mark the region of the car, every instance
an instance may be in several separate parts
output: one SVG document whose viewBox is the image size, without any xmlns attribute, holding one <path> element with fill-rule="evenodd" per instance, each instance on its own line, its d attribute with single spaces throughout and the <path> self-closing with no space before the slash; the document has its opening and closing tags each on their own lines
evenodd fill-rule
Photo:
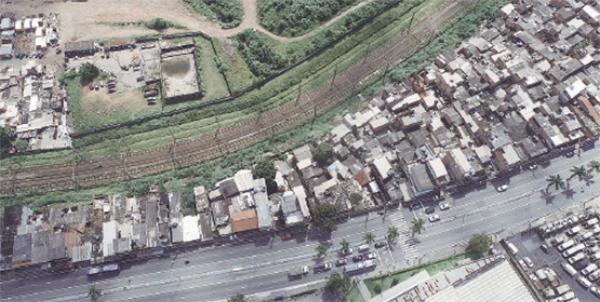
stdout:
<svg viewBox="0 0 600 302">
<path fill-rule="evenodd" d="M 327 263 L 323 263 L 321 264 L 315 265 L 313 269 L 315 273 L 321 273 L 331 269 L 331 264 Z"/>
<path fill-rule="evenodd" d="M 522 259 L 518 261 L 523 270 L 527 270 L 528 268 L 524 260 Z"/>
<path fill-rule="evenodd" d="M 361 255 L 357 255 L 352 258 L 352 259 L 354 262 L 358 262 L 362 261 L 364 257 Z"/>
<path fill-rule="evenodd" d="M 587 289 L 588 288 L 591 286 L 591 282 L 584 277 L 585 276 L 580 276 L 577 278 L 578 284 L 579 282 L 581 286 Z"/>
<path fill-rule="evenodd" d="M 385 246 L 387 244 L 383 241 L 379 241 L 381 242 L 377 242 L 374 244 L 375 248 L 380 248 Z"/>
<path fill-rule="evenodd" d="M 93 84 L 89 84 L 89 88 L 90 90 L 94 90 L 94 85 Z"/>
<path fill-rule="evenodd" d="M 149 101 L 155 101 L 158 99 L 155 97 L 150 97 L 146 99 Z"/>
<path fill-rule="evenodd" d="M 568 157 L 573 157 L 574 155 L 574 151 L 569 151 L 565 153 L 565 156 Z"/>
<path fill-rule="evenodd" d="M 354 251 L 350 248 L 346 248 L 348 249 L 342 249 L 341 252 L 343 255 L 348 255 L 352 254 L 352 251 Z"/>
<path fill-rule="evenodd" d="M 345 258 L 340 258 L 342 259 L 338 259 L 336 262 L 336 266 L 342 266 L 347 264 L 347 259 Z"/>
<path fill-rule="evenodd" d="M 508 185 L 506 184 L 499 186 L 495 189 L 499 192 L 503 192 L 507 190 L 508 189 Z"/>
<path fill-rule="evenodd" d="M 581 260 L 580 261 L 573 264 L 573 268 L 575 268 L 577 270 L 581 270 L 589 265 L 590 261 L 588 258 L 585 258 Z"/>
<path fill-rule="evenodd" d="M 102 81 L 98 82 L 100 83 L 100 87 L 104 87 L 104 82 Z"/>
<path fill-rule="evenodd" d="M 430 214 L 435 212 L 435 208 L 433 207 L 428 207 L 425 209 L 425 213 L 428 214 Z"/>
<path fill-rule="evenodd" d="M 529 166 L 528 169 L 531 170 L 535 170 L 537 167 L 537 165 L 535 164 L 533 164 Z"/>
<path fill-rule="evenodd" d="M 599 298 L 600 298 L 600 291 L 597 287 L 593 286 L 590 287 L 590 292 L 591 292 L 596 296 Z"/>
<path fill-rule="evenodd" d="M 439 215 L 435 214 L 436 215 L 429 216 L 428 220 L 431 222 L 435 222 L 440 220 L 440 219 Z"/>
<path fill-rule="evenodd" d="M 451 208 L 451 204 L 449 203 L 440 203 L 439 208 L 440 206 L 440 210 L 446 210 Z"/>
<path fill-rule="evenodd" d="M 97 84 L 95 84 L 94 88 L 95 86 L 95 90 L 98 90 L 99 89 L 99 85 Z"/>
<path fill-rule="evenodd" d="M 282 240 L 288 240 L 292 238 L 292 235 L 288 233 L 286 234 L 284 234 L 281 236 Z"/>
<path fill-rule="evenodd" d="M 529 257 L 524 257 L 523 259 L 529 268 L 533 268 L 533 263 Z"/>
<path fill-rule="evenodd" d="M 373 252 L 369 253 L 365 255 L 366 259 L 376 259 L 377 257 L 378 256 L 374 253 Z"/>
<path fill-rule="evenodd" d="M 549 249 L 548 245 L 544 244 L 543 243 L 540 247 L 542 250 L 543 251 L 547 254 L 549 253 L 548 249 Z"/>
</svg>

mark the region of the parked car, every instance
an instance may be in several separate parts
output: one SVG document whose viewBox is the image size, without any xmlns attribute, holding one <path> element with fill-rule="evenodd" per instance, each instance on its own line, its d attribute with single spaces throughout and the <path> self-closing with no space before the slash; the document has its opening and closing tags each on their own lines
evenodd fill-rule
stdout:
<svg viewBox="0 0 600 302">
<path fill-rule="evenodd" d="M 428 217 L 430 218 L 428 218 L 430 222 L 432 222 L 439 221 L 440 219 L 439 215 L 435 214 L 431 216 Z"/>
<path fill-rule="evenodd" d="M 365 255 L 366 259 L 376 259 L 377 257 L 378 256 L 374 253 L 373 252 L 369 253 Z"/>
<path fill-rule="evenodd" d="M 561 236 L 563 235 L 559 236 L 558 236 L 551 240 L 551 244 L 554 246 L 556 246 L 564 242 L 565 240 L 565 236 Z"/>
<path fill-rule="evenodd" d="M 336 266 L 342 266 L 347 264 L 347 259 L 345 258 L 340 258 L 342 259 L 338 259 L 336 262 Z"/>
<path fill-rule="evenodd" d="M 95 86 L 95 90 L 99 90 L 99 85 L 97 84 L 95 84 L 94 88 Z"/>
<path fill-rule="evenodd" d="M 590 287 L 590 292 L 591 292 L 596 296 L 599 298 L 600 298 L 600 291 L 597 287 L 593 286 Z"/>
<path fill-rule="evenodd" d="M 377 242 L 374 244 L 375 248 L 380 248 L 385 246 L 387 244 L 383 241 L 378 241 L 380 242 Z"/>
<path fill-rule="evenodd" d="M 528 268 L 524 260 L 522 259 L 518 261 L 523 270 L 527 270 Z"/>
<path fill-rule="evenodd" d="M 90 90 L 94 90 L 94 85 L 93 84 L 89 84 L 89 88 Z"/>
<path fill-rule="evenodd" d="M 451 204 L 449 203 L 440 203 L 439 208 L 440 206 L 440 210 L 446 210 L 451 208 Z"/>
<path fill-rule="evenodd" d="M 588 265 L 589 265 L 590 261 L 588 258 L 585 258 L 580 261 L 573 264 L 573 266 L 576 270 L 580 270 L 584 268 Z"/>
<path fill-rule="evenodd" d="M 352 259 L 354 262 L 358 262 L 363 260 L 363 256 L 361 255 L 357 255 L 352 258 Z"/>
<path fill-rule="evenodd" d="M 433 207 L 428 207 L 425 209 L 425 213 L 428 214 L 430 214 L 435 212 L 435 208 Z"/>
<path fill-rule="evenodd" d="M 292 235 L 288 233 L 286 234 L 284 234 L 281 236 L 282 240 L 288 240 L 292 238 Z"/>
<path fill-rule="evenodd" d="M 529 257 L 524 257 L 523 259 L 529 268 L 533 268 L 533 263 Z"/>
<path fill-rule="evenodd" d="M 580 276 L 577 278 L 578 284 L 579 282 L 581 286 L 587 289 L 588 288 L 591 286 L 591 282 L 584 277 L 585 276 Z"/>
<path fill-rule="evenodd" d="M 548 245 L 544 244 L 543 243 L 540 247 L 542 250 L 543 251 L 546 253 L 548 253 L 548 247 L 549 249 Z"/>
<path fill-rule="evenodd" d="M 499 192 L 503 192 L 507 190 L 508 189 L 508 185 L 506 184 L 499 186 L 495 189 Z"/>
</svg>

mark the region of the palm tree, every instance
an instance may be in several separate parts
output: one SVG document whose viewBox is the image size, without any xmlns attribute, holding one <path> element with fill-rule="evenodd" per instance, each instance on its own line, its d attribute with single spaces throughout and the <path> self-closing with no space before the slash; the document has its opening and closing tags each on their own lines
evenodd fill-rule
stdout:
<svg viewBox="0 0 600 302">
<path fill-rule="evenodd" d="M 368 232 L 364 235 L 364 239 L 367 244 L 369 244 L 375 241 L 375 237 L 373 233 L 372 232 Z"/>
<path fill-rule="evenodd" d="M 424 223 L 425 225 L 425 220 L 421 218 L 416 219 L 416 218 L 411 221 L 412 225 L 411 229 L 412 227 L 413 232 L 416 232 L 420 234 L 423 229 Z"/>
<path fill-rule="evenodd" d="M 570 179 L 576 176 L 578 177 L 579 181 L 582 181 L 582 178 L 587 176 L 588 174 L 587 170 L 586 170 L 585 166 L 581 165 L 583 166 L 573 166 L 570 171 L 572 172 L 572 175 L 568 178 Z"/>
<path fill-rule="evenodd" d="M 344 239 L 343 238 L 341 242 L 340 243 L 340 244 L 342 247 L 342 249 L 344 252 L 348 250 L 350 245 L 350 243 Z"/>
<path fill-rule="evenodd" d="M 556 190 L 557 190 L 564 185 L 565 180 L 558 174 L 556 175 L 550 175 L 546 180 L 548 183 L 548 187 L 554 185 Z"/>
<path fill-rule="evenodd" d="M 389 237 L 391 241 L 392 240 L 396 239 L 399 235 L 398 228 L 396 227 L 389 227 L 388 230 L 387 235 L 388 233 L 388 239 Z"/>
<path fill-rule="evenodd" d="M 327 253 L 328 247 L 321 244 L 319 244 L 316 248 L 316 250 L 318 253 L 317 257 L 325 256 Z"/>
<path fill-rule="evenodd" d="M 101 290 L 97 289 L 94 283 L 93 285 L 89 286 L 88 296 L 89 295 L 94 300 L 101 296 Z"/>
<path fill-rule="evenodd" d="M 588 163 L 588 167 L 590 167 L 589 173 L 590 172 L 595 170 L 596 173 L 599 173 L 600 171 L 600 161 L 593 160 Z"/>
</svg>

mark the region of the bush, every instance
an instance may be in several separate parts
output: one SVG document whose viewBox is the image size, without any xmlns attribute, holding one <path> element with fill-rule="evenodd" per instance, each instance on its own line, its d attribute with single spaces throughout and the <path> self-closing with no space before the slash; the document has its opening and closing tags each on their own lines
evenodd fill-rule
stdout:
<svg viewBox="0 0 600 302">
<path fill-rule="evenodd" d="M 204 15 L 214 22 L 220 25 L 224 29 L 237 27 L 241 23 L 244 12 L 241 3 L 235 0 L 184 0 L 185 3 L 198 13 Z"/>
<path fill-rule="evenodd" d="M 238 49 L 254 75 L 260 79 L 268 76 L 287 66 L 288 60 L 280 53 L 276 49 L 274 44 L 270 41 L 268 41 L 266 36 L 264 33 L 256 32 L 251 29 L 246 29 L 233 38 L 238 42 Z"/>
<path fill-rule="evenodd" d="M 325 0 L 263 0 L 258 2 L 259 21 L 261 25 L 271 32 L 283 36 L 292 37 L 304 34 L 319 26 L 319 23 L 324 22 L 329 20 L 341 11 L 345 10 L 356 3 L 356 0 L 337 0 L 333 1 Z"/>
<path fill-rule="evenodd" d="M 327 166 L 331 164 L 333 159 L 333 152 L 332 147 L 330 144 L 326 143 L 321 143 L 321 144 L 312 150 L 313 156 L 316 161 L 323 166 Z"/>
<path fill-rule="evenodd" d="M 489 250 L 492 243 L 492 241 L 490 237 L 486 234 L 484 233 L 480 233 L 482 234 L 477 234 L 473 235 L 469 241 L 469 245 L 468 249 L 473 251 L 479 254 L 482 254 Z"/>
<path fill-rule="evenodd" d="M 380 294 L 382 290 L 381 285 L 377 284 L 373 287 L 373 290 L 378 294 Z"/>
<path fill-rule="evenodd" d="M 174 27 L 174 24 L 161 18 L 156 18 L 151 20 L 144 23 L 147 28 L 159 31 L 161 31 L 168 28 Z"/>
<path fill-rule="evenodd" d="M 399 283 L 399 279 L 398 278 L 394 278 L 391 283 L 391 287 L 395 286 Z"/>
<path fill-rule="evenodd" d="M 90 82 L 100 74 L 99 70 L 96 66 L 91 63 L 83 63 L 79 69 L 79 74 L 81 78 L 81 84 L 85 84 Z"/>
</svg>

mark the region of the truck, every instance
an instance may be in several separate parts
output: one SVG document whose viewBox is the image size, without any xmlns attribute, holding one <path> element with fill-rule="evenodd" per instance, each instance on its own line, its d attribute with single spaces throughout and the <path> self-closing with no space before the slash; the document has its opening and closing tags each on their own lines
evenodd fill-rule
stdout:
<svg viewBox="0 0 600 302">
<path fill-rule="evenodd" d="M 288 273 L 289 278 L 295 278 L 300 277 L 305 274 L 308 274 L 309 270 L 308 266 L 302 266 L 304 267 L 299 267 L 291 269 Z"/>
<path fill-rule="evenodd" d="M 585 246 L 584 244 L 580 243 L 570 248 L 566 251 L 563 252 L 563 257 L 569 257 L 584 250 Z"/>
</svg>

